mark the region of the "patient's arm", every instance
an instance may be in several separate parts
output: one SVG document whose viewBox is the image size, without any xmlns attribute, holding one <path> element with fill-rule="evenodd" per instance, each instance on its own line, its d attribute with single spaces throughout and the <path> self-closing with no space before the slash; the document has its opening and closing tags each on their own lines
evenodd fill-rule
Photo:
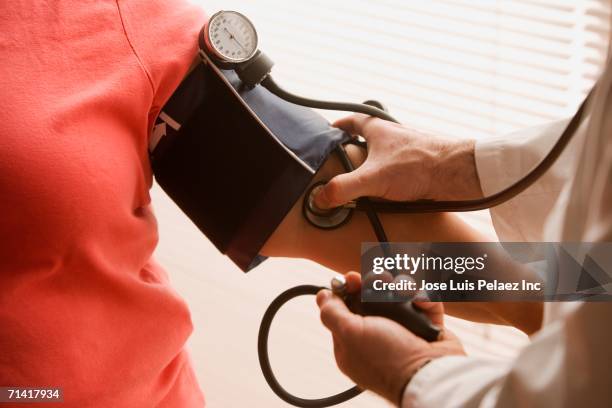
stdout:
<svg viewBox="0 0 612 408">
<path fill-rule="evenodd" d="M 310 225 L 302 216 L 302 199 L 300 199 L 263 248 L 263 255 L 303 258 L 310 259 L 332 269 L 343 273 L 360 268 L 360 247 L 362 242 L 373 242 L 377 241 L 369 222 L 364 212 L 356 211 L 348 224 L 333 230 L 321 230 Z M 478 233 L 454 215 L 449 213 L 436 213 L 432 214 L 379 214 L 389 240 L 395 242 L 427 241 L 448 242 L 477 242 L 490 241 L 490 239 Z M 327 180 L 344 171 L 336 155 L 332 154 L 315 178 L 315 181 Z M 349 144 L 346 149 L 356 167 L 365 160 L 365 150 Z"/>
<path fill-rule="evenodd" d="M 376 238 L 364 212 L 356 211 L 349 223 L 335 230 L 321 230 L 310 225 L 301 215 L 302 198 L 293 208 L 263 248 L 262 254 L 269 256 L 303 258 L 309 259 L 340 272 L 360 269 L 360 250 L 362 242 L 375 242 Z M 390 242 L 486 242 L 492 240 L 476 231 L 454 214 L 446 213 L 434 214 L 379 214 Z M 475 303 L 446 303 L 445 307 L 448 314 L 474 321 L 512 325 L 528 333 L 538 330 L 541 324 L 542 308 L 541 303 L 511 303 Z M 314 180 L 327 180 L 344 171 L 337 157 L 332 154 Z M 365 151 L 355 146 L 349 145 L 346 149 L 356 167 L 366 159 Z"/>
</svg>

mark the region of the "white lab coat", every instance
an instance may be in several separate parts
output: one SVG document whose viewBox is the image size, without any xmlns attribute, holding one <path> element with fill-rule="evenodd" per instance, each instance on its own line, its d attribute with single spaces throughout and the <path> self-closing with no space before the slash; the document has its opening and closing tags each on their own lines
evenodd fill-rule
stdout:
<svg viewBox="0 0 612 408">
<path fill-rule="evenodd" d="M 404 392 L 402 407 L 612 407 L 612 303 L 546 303 L 543 329 L 531 337 L 531 342 L 513 362 L 493 361 L 473 357 L 451 356 L 434 360 L 417 373 Z M 513 200 L 490 211 L 496 231 L 501 241 L 612 242 L 612 61 L 603 74 L 589 109 L 589 117 L 553 169 L 535 185 Z M 498 191 L 526 173 L 556 141 L 567 121 L 518 133 L 506 138 L 476 143 L 476 160 L 483 191 L 487 195 Z"/>
</svg>

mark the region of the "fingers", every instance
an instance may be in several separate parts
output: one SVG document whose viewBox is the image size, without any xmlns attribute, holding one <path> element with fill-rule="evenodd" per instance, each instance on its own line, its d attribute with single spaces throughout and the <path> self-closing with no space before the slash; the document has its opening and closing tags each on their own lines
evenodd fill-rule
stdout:
<svg viewBox="0 0 612 408">
<path fill-rule="evenodd" d="M 317 295 L 317 303 L 320 309 L 320 317 L 323 325 L 331 331 L 334 336 L 344 337 L 353 333 L 358 326 L 360 317 L 352 313 L 341 298 L 332 294 L 329 290 L 321 290 Z"/>
<path fill-rule="evenodd" d="M 416 307 L 424 312 L 429 318 L 433 323 L 441 327 L 443 326 L 444 311 L 444 307 L 442 302 L 438 302 L 422 301 L 414 300 L 413 302 Z"/>
<path fill-rule="evenodd" d="M 355 272 L 350 272 L 345 275 L 346 285 L 346 291 L 351 294 L 359 292 L 361 289 L 361 276 L 359 273 Z"/>
<path fill-rule="evenodd" d="M 362 114 L 354 114 L 337 121 L 332 125 L 346 131 L 352 135 L 359 135 L 365 138 L 366 140 L 370 137 L 376 134 L 376 132 L 371 132 L 372 125 L 384 123 L 385 122 L 381 119 Z"/>
<path fill-rule="evenodd" d="M 337 207 L 345 204 L 350 201 L 359 197 L 372 195 L 371 177 L 369 177 L 369 171 L 362 166 L 352 172 L 339 175 L 333 178 L 319 190 L 318 194 L 314 198 L 315 204 L 320 208 L 324 209 Z"/>
</svg>

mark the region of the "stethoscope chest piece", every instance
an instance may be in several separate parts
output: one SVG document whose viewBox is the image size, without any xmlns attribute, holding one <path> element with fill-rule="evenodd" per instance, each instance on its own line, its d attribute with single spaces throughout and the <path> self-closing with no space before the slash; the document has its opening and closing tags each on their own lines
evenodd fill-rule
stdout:
<svg viewBox="0 0 612 408">
<path fill-rule="evenodd" d="M 353 208 L 349 208 L 345 206 L 329 209 L 322 209 L 317 206 L 314 201 L 314 197 L 326 183 L 326 181 L 320 181 L 313 184 L 307 191 L 305 195 L 302 208 L 304 217 L 309 223 L 317 228 L 328 230 L 338 228 L 347 223 L 353 215 Z"/>
</svg>

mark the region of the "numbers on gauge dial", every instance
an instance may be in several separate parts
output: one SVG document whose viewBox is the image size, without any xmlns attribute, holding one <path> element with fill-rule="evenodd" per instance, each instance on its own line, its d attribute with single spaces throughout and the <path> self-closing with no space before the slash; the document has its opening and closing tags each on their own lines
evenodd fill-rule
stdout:
<svg viewBox="0 0 612 408">
<path fill-rule="evenodd" d="M 230 12 L 223 12 L 216 16 L 209 26 L 209 37 L 212 47 L 225 59 L 236 62 L 240 62 L 249 59 L 253 54 L 257 47 L 257 37 L 256 32 L 252 24 L 244 17 L 238 13 Z"/>
</svg>

